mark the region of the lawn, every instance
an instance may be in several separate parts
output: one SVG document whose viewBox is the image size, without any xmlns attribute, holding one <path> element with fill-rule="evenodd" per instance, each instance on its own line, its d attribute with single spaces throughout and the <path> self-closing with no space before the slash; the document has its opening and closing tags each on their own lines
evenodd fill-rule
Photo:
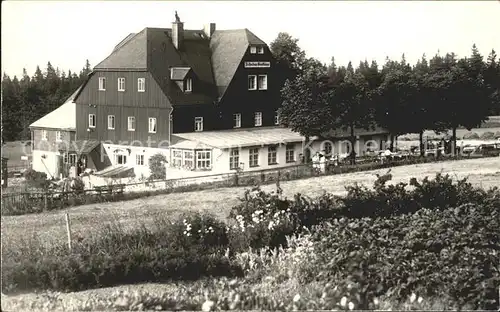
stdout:
<svg viewBox="0 0 500 312">
<path fill-rule="evenodd" d="M 66 241 L 66 232 L 64 214 L 69 213 L 71 220 L 72 231 L 75 236 L 86 235 L 95 231 L 110 223 L 119 222 L 127 228 L 133 227 L 140 223 L 147 222 L 154 219 L 159 214 L 168 215 L 174 217 L 183 211 L 208 211 L 221 218 L 225 218 L 230 208 L 238 204 L 238 197 L 243 195 L 245 187 L 237 188 L 224 188 L 185 193 L 176 193 L 143 198 L 122 202 L 92 204 L 34 215 L 8 216 L 2 216 L 1 232 L 2 236 L 2 249 L 15 247 L 21 240 L 35 236 L 47 243 Z M 390 170 L 393 177 L 392 183 L 408 182 L 412 176 L 421 179 L 427 176 L 432 177 L 438 172 L 448 173 L 455 178 L 461 178 L 468 177 L 470 182 L 476 186 L 487 188 L 500 185 L 500 158 L 486 158 L 395 167 Z M 338 195 L 345 194 L 344 186 L 358 183 L 370 186 L 376 179 L 375 173 L 383 174 L 387 170 L 370 171 L 282 182 L 281 186 L 285 196 L 291 197 L 298 192 L 308 196 L 315 196 L 327 192 Z M 275 185 L 266 185 L 261 188 L 267 191 L 273 190 Z"/>
<path fill-rule="evenodd" d="M 273 210 L 277 207 L 303 216 L 296 229 L 307 229 L 280 254 L 263 252 L 249 253 L 241 249 L 230 261 L 245 270 L 245 276 L 231 281 L 219 276 L 191 281 L 167 281 L 163 284 L 143 283 L 154 279 L 137 279 L 137 285 L 119 286 L 68 293 L 49 292 L 21 294 L 10 293 L 2 298 L 2 308 L 12 310 L 43 307 L 48 310 L 89 309 L 96 310 L 127 309 L 199 310 L 203 302 L 214 305 L 209 299 L 215 300 L 218 308 L 227 309 L 227 301 L 242 311 L 254 307 L 286 310 L 333 309 L 349 302 L 349 308 L 391 309 L 441 310 L 447 308 L 477 309 L 474 304 L 491 307 L 496 297 L 498 276 L 491 276 L 499 255 L 488 247 L 494 243 L 498 227 L 498 192 L 485 197 L 484 192 L 461 188 L 459 192 L 452 185 L 434 180 L 420 184 L 412 182 L 413 196 L 402 195 L 400 187 L 380 189 L 371 195 L 360 189 L 348 195 L 347 210 L 332 210 L 336 202 L 334 198 L 322 196 L 310 201 L 303 199 L 287 209 L 264 197 L 247 200 L 232 217 L 233 222 L 241 216 L 248 224 L 239 237 L 237 225 L 230 233 L 231 241 L 244 243 L 246 238 L 257 238 L 264 241 L 270 232 L 288 231 L 290 224 Z M 6 278 L 10 283 L 35 285 L 37 280 L 44 280 L 44 288 L 62 290 L 61 286 L 79 281 L 92 285 L 93 276 L 100 277 L 101 285 L 120 285 L 120 281 L 109 284 L 100 269 L 105 268 L 112 275 L 117 269 L 116 278 L 135 276 L 133 272 L 149 272 L 151 267 L 164 269 L 168 263 L 161 251 L 176 246 L 176 242 L 197 244 L 199 238 L 186 236 L 186 224 L 193 225 L 193 233 L 201 233 L 193 219 L 176 224 L 164 223 L 166 229 L 181 236 L 161 232 L 151 240 L 144 230 L 155 227 L 152 220 L 159 212 L 170 217 L 183 211 L 210 211 L 223 220 L 238 203 L 237 196 L 243 194 L 244 188 L 222 188 L 222 189 L 164 195 L 118 203 L 88 205 L 50 213 L 2 218 L 2 252 L 12 255 L 12 260 L 3 259 L 2 281 Z M 456 179 L 467 177 L 474 186 L 487 188 L 500 185 L 500 157 L 406 166 L 392 168 L 390 184 L 405 182 L 414 177 L 420 180 L 427 176 L 433 179 L 440 171 Z M 281 186 L 285 196 L 290 197 L 298 192 L 315 197 L 325 192 L 336 195 L 345 195 L 344 186 L 356 183 L 371 186 L 376 180 L 376 173 L 383 175 L 387 170 L 372 171 L 283 182 Z M 117 236 L 110 232 L 101 232 L 100 240 L 88 240 L 86 244 L 77 242 L 74 254 L 68 254 L 64 246 L 64 212 L 70 212 L 75 232 L 88 237 L 109 222 L 121 222 L 130 229 L 137 223 L 142 223 L 146 228 L 134 228 L 135 235 L 142 233 L 136 243 L 123 233 Z M 17 254 L 13 252 L 25 244 L 19 240 L 36 234 L 45 244 L 59 243 L 57 250 Z M 337 217 L 318 228 L 305 227 L 308 223 L 333 212 Z M 260 209 L 268 209 L 276 222 L 273 229 L 268 219 L 253 221 Z M 202 249 L 197 250 L 196 256 L 184 256 L 178 260 L 204 258 Z M 413 213 L 400 215 L 401 207 L 408 212 L 417 207 Z M 359 246 L 370 246 L 369 252 L 359 251 Z M 272 191 L 274 186 L 262 186 L 263 191 Z M 246 299 L 235 299 L 239 294 Z M 44 275 L 51 276 L 53 284 Z"/>
</svg>

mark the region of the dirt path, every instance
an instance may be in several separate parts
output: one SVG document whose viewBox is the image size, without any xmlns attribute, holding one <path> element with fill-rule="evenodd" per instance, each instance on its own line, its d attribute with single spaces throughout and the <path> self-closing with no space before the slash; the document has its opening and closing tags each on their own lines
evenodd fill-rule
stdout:
<svg viewBox="0 0 500 312">
<path fill-rule="evenodd" d="M 178 193 L 155 196 L 121 202 L 92 204 L 51 212 L 33 215 L 9 216 L 2 217 L 1 231 L 3 248 L 7 248 L 12 244 L 16 245 L 20 239 L 36 236 L 48 244 L 52 242 L 65 240 L 65 232 L 64 213 L 69 212 L 72 222 L 72 231 L 77 235 L 86 235 L 98 229 L 109 222 L 119 222 L 126 226 L 133 226 L 139 222 L 147 222 L 159 214 L 174 216 L 184 211 L 208 211 L 224 218 L 231 207 L 238 203 L 238 198 L 244 194 L 245 186 L 236 188 L 224 188 L 184 193 Z M 468 177 L 470 182 L 477 186 L 487 188 L 500 185 L 500 157 L 498 158 L 475 159 L 395 167 L 390 170 L 393 176 L 393 183 L 401 182 L 408 182 L 411 177 L 421 179 L 427 176 L 432 177 L 437 173 L 441 172 L 450 174 L 454 178 L 461 178 Z M 376 173 L 384 174 L 387 169 L 311 178 L 280 183 L 286 197 L 290 197 L 299 192 L 309 196 L 315 196 L 327 192 L 340 195 L 345 194 L 345 186 L 359 183 L 369 186 L 376 180 Z M 268 191 L 275 189 L 275 185 L 266 185 L 261 188 Z"/>
</svg>

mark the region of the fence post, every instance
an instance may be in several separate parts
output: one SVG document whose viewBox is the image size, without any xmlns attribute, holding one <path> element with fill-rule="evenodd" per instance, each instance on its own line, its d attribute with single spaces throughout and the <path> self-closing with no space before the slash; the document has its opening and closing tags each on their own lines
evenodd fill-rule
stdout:
<svg viewBox="0 0 500 312">
<path fill-rule="evenodd" d="M 44 210 L 46 211 L 48 208 L 48 200 L 46 192 L 44 195 Z"/>
<path fill-rule="evenodd" d="M 70 223 L 69 214 L 67 213 L 65 213 L 66 228 L 67 232 L 67 238 L 68 248 L 71 252 L 72 248 L 72 243 L 71 232 Z"/>
</svg>

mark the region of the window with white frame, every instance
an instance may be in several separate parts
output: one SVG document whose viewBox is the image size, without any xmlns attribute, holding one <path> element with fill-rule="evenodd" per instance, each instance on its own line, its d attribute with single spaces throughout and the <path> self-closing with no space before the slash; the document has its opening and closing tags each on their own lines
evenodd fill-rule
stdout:
<svg viewBox="0 0 500 312">
<path fill-rule="evenodd" d="M 259 163 L 259 148 L 251 148 L 249 151 L 249 167 L 257 167 Z"/>
<path fill-rule="evenodd" d="M 269 146 L 268 149 L 268 165 L 272 165 L 277 164 L 277 146 Z"/>
<path fill-rule="evenodd" d="M 187 169 L 193 169 L 194 167 L 194 152 L 192 151 L 184 151 L 183 154 L 183 166 Z"/>
<path fill-rule="evenodd" d="M 135 117 L 133 116 L 128 116 L 128 122 L 127 126 L 128 131 L 135 131 L 136 126 L 135 123 Z"/>
<path fill-rule="evenodd" d="M 106 89 L 106 78 L 104 77 L 99 77 L 99 90 L 101 91 L 105 91 Z"/>
<path fill-rule="evenodd" d="M 138 78 L 138 92 L 145 92 L 145 78 Z"/>
<path fill-rule="evenodd" d="M 286 152 L 285 154 L 286 158 L 286 163 L 295 162 L 295 146 L 292 144 L 288 144 L 286 147 Z"/>
<path fill-rule="evenodd" d="M 108 115 L 108 129 L 110 130 L 114 130 L 115 128 L 115 116 L 113 115 Z"/>
<path fill-rule="evenodd" d="M 255 46 L 250 46 L 250 53 L 252 54 L 256 54 L 257 52 L 257 47 Z"/>
<path fill-rule="evenodd" d="M 195 131 L 203 131 L 203 117 L 195 117 L 195 126 L 194 124 Z"/>
<path fill-rule="evenodd" d="M 60 131 L 56 131 L 56 141 L 60 142 L 61 140 L 62 142 L 62 132 Z"/>
<path fill-rule="evenodd" d="M 248 75 L 248 90 L 257 90 L 257 76 L 255 75 Z"/>
<path fill-rule="evenodd" d="M 188 78 L 186 79 L 185 92 L 192 92 L 192 86 L 193 82 L 191 78 Z"/>
<path fill-rule="evenodd" d="M 211 151 L 196 151 L 196 165 L 197 169 L 210 169 L 211 167 Z"/>
<path fill-rule="evenodd" d="M 95 128 L 96 126 L 96 115 L 94 114 L 89 114 L 88 123 L 89 128 Z"/>
<path fill-rule="evenodd" d="M 234 128 L 240 128 L 241 126 L 241 114 L 239 113 L 235 113 L 237 114 L 233 114 L 234 126 Z"/>
<path fill-rule="evenodd" d="M 275 125 L 279 125 L 280 122 L 279 113 L 277 110 L 275 113 L 274 119 L 274 123 Z"/>
<path fill-rule="evenodd" d="M 149 133 L 156 133 L 157 129 L 157 119 L 152 117 L 150 117 L 149 120 Z"/>
<path fill-rule="evenodd" d="M 144 155 L 142 154 L 136 154 L 136 165 L 140 166 L 144 166 L 145 162 L 144 164 Z"/>
<path fill-rule="evenodd" d="M 42 140 L 47 140 L 48 138 L 48 134 L 47 130 L 42 130 L 41 133 Z"/>
<path fill-rule="evenodd" d="M 257 46 L 257 53 L 260 54 L 264 54 L 264 47 L 263 46 L 259 46 L 258 48 Z"/>
<path fill-rule="evenodd" d="M 239 168 L 239 151 L 236 147 L 235 149 L 231 149 L 230 154 L 230 160 L 229 158 L 230 166 L 230 170 L 235 170 Z"/>
<path fill-rule="evenodd" d="M 174 167 L 181 167 L 182 165 L 182 151 L 180 150 L 173 150 L 172 159 L 172 163 Z"/>
<path fill-rule="evenodd" d="M 258 78 L 258 89 L 261 90 L 267 90 L 267 75 L 259 75 Z"/>
<path fill-rule="evenodd" d="M 255 122 L 255 126 L 262 126 L 262 112 L 255 112 L 254 120 Z"/>
<path fill-rule="evenodd" d="M 125 78 L 118 78 L 118 91 L 125 91 Z"/>
</svg>

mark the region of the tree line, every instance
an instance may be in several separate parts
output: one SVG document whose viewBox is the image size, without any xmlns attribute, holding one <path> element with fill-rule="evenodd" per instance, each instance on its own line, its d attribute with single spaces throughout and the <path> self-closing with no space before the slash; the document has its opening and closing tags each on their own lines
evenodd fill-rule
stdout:
<svg viewBox="0 0 500 312">
<path fill-rule="evenodd" d="M 333 57 L 329 65 L 308 57 L 298 44 L 298 40 L 286 33 L 280 33 L 270 46 L 282 74 L 281 81 L 283 86 L 281 90 L 282 104 L 280 111 L 280 122 L 308 138 L 315 136 L 323 136 L 333 129 L 341 129 L 350 133 L 350 140 L 354 146 L 357 129 L 373 129 L 376 125 L 387 129 L 392 136 L 391 144 L 398 135 L 410 133 L 420 133 L 420 149 L 423 156 L 423 134 L 425 130 L 432 130 L 437 132 L 452 131 L 452 142 L 456 145 L 456 131 L 460 126 L 469 129 L 477 127 L 491 115 L 500 115 L 500 68 L 495 50 L 491 51 L 485 61 L 474 44 L 470 56 L 460 58 L 454 53 L 436 54 L 429 61 L 424 54 L 415 65 L 408 64 L 403 53 L 401 60 L 393 60 L 386 58 L 385 64 L 379 66 L 376 61 L 361 61 L 355 69 L 350 61 L 347 66 L 338 66 Z"/>
<path fill-rule="evenodd" d="M 53 67 L 49 61 L 44 72 L 37 66 L 34 74 L 30 77 L 25 68 L 20 79 L 16 76 L 12 78 L 4 72 L 2 82 L 2 142 L 20 140 L 29 140 L 30 136 L 29 125 L 61 105 L 85 80 L 91 69 L 88 59 L 85 65 L 78 74 L 70 71 L 66 72 Z"/>
</svg>

